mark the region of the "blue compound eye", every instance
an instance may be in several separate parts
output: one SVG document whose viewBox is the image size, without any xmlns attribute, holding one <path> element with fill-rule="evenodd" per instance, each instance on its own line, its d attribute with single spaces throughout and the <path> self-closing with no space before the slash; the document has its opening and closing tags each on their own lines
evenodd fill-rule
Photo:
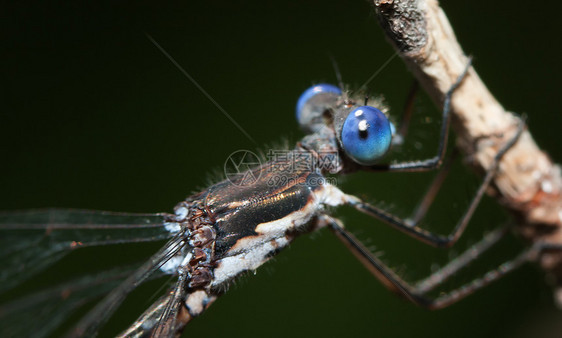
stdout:
<svg viewBox="0 0 562 338">
<path fill-rule="evenodd" d="M 360 164 L 367 165 L 373 164 L 387 152 L 391 145 L 392 135 L 391 125 L 388 119 L 379 109 L 368 106 L 361 106 L 350 112 L 343 125 L 341 135 L 341 139 L 344 150 L 353 160 Z"/>
<path fill-rule="evenodd" d="M 338 96 L 342 95 L 341 89 L 336 86 L 329 84 L 318 84 L 311 87 L 304 91 L 299 98 L 297 102 L 296 111 L 297 119 L 302 115 L 303 109 L 308 102 L 310 104 L 312 98 L 315 97 L 315 101 L 324 96 L 330 97 L 328 96 L 332 96 L 328 94 L 335 94 Z M 322 95 L 327 93 L 328 95 Z M 319 100 L 319 103 L 323 100 Z"/>
<path fill-rule="evenodd" d="M 327 108 L 331 108 L 342 94 L 341 89 L 336 86 L 329 84 L 318 84 L 307 89 L 298 99 L 296 109 L 296 116 L 299 123 L 306 129 L 314 129 L 313 125 L 321 122 L 321 116 Z"/>
</svg>

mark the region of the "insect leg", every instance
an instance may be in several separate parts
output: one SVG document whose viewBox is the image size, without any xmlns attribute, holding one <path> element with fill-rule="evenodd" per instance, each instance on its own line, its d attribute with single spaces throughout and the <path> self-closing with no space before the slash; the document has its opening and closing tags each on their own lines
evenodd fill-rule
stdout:
<svg viewBox="0 0 562 338">
<path fill-rule="evenodd" d="M 409 91 L 400 121 L 392 140 L 393 144 L 402 144 L 407 134 L 409 125 L 412 117 L 415 99 L 417 93 L 419 89 L 419 85 L 417 81 L 414 81 L 411 86 Z"/>
<path fill-rule="evenodd" d="M 372 165 L 365 168 L 366 170 L 375 171 L 428 171 L 439 167 L 441 164 L 445 155 L 448 138 L 450 122 L 450 105 L 452 94 L 462 82 L 471 66 L 471 60 L 470 58 L 464 70 L 446 93 L 444 100 L 442 114 L 442 123 L 440 133 L 438 150 L 436 155 L 429 159 L 391 164 Z"/>
<path fill-rule="evenodd" d="M 424 195 L 409 218 L 405 220 L 410 226 L 417 225 L 422 218 L 424 217 L 434 200 L 436 196 L 443 184 L 450 170 L 451 165 L 458 155 L 459 153 L 455 147 L 452 154 L 446 161 L 443 166 L 435 177 Z"/>
<path fill-rule="evenodd" d="M 364 265 L 368 270 L 388 288 L 393 291 L 401 294 L 409 300 L 418 305 L 430 309 L 438 309 L 446 307 L 456 302 L 509 273 L 528 261 L 535 261 L 542 250 L 562 250 L 562 246 L 540 243 L 534 245 L 517 256 L 513 259 L 501 264 L 498 268 L 491 270 L 482 276 L 458 288 L 443 294 L 435 299 L 429 298 L 413 286 L 409 284 L 398 276 L 395 272 L 374 255 L 358 240 L 349 232 L 344 228 L 340 221 L 327 216 L 323 216 L 322 220 L 328 222 L 331 229 L 337 236 L 352 252 Z"/>
<path fill-rule="evenodd" d="M 444 266 L 427 277 L 415 283 L 415 290 L 420 293 L 426 293 L 432 290 L 436 287 L 442 284 L 450 277 L 462 269 L 481 256 L 485 252 L 501 240 L 508 231 L 508 227 L 504 226 L 493 231 L 487 234 L 477 243 L 473 245 L 458 256 L 453 259 Z"/>
<path fill-rule="evenodd" d="M 536 261 L 541 253 L 545 251 L 562 251 L 562 244 L 554 244 L 538 242 L 531 247 L 521 253 L 514 258 L 503 263 L 496 268 L 489 271 L 480 277 L 473 280 L 468 283 L 461 286 L 440 296 L 433 300 L 431 309 L 438 309 L 443 308 L 455 303 L 463 298 L 488 285 L 504 276 L 510 272 L 516 269 L 525 263 L 532 261 Z"/>
<path fill-rule="evenodd" d="M 433 199 L 432 194 L 434 193 L 431 188 L 429 192 L 422 200 L 421 207 L 421 214 L 415 214 L 413 220 L 405 220 L 399 217 L 367 203 L 356 197 L 349 196 L 346 203 L 351 205 L 363 213 L 382 220 L 414 238 L 431 245 L 438 247 L 449 247 L 453 245 L 462 234 L 466 227 L 489 185 L 496 174 L 500 161 L 503 156 L 516 142 L 524 129 L 524 121 L 521 122 L 515 136 L 513 137 L 499 150 L 471 202 L 458 222 L 451 233 L 446 236 L 433 233 L 418 227 L 416 224 L 420 217 L 425 214 L 425 208 L 430 204 L 424 201 L 427 197 L 429 202 Z M 440 179 L 438 174 L 437 181 Z"/>
</svg>

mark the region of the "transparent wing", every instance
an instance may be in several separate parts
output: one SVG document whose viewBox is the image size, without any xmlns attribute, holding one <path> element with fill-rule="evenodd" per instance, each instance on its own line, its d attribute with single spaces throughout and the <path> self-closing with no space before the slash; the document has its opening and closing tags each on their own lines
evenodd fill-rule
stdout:
<svg viewBox="0 0 562 338">
<path fill-rule="evenodd" d="M 164 225 L 166 214 L 139 214 L 84 210 L 62 209 L 44 209 L 0 213 L 0 280 L 0 293 L 8 290 L 55 263 L 68 253 L 79 248 L 88 247 L 164 240 L 173 236 L 165 229 Z"/>
<path fill-rule="evenodd" d="M 137 267 L 130 267 L 122 267 L 100 273 L 94 276 L 85 276 L 60 285 L 25 296 L 9 303 L 0 305 L 0 332 L 2 337 L 47 337 L 74 313 L 86 304 L 108 293 L 118 287 L 126 278 L 132 274 Z M 150 279 L 162 276 L 161 271 L 151 275 Z"/>
<path fill-rule="evenodd" d="M 8 212 L 0 212 L 0 294 L 11 300 L 0 304 L 0 336 L 28 336 L 41 337 L 49 335 L 84 305 L 108 294 L 96 307 L 98 313 L 91 312 L 86 315 L 87 329 L 95 332 L 132 289 L 145 281 L 163 275 L 158 268 L 181 248 L 179 236 L 173 236 L 165 227 L 167 218 L 172 216 L 165 214 L 142 214 L 66 209 L 44 209 Z M 157 241 L 162 241 L 167 239 L 167 243 L 163 242 L 163 248 L 147 262 L 128 267 L 91 273 L 73 280 L 37 291 L 23 292 L 24 296 L 12 297 L 13 293 L 6 291 L 17 286 L 28 285 L 24 281 L 46 269 L 67 254 L 80 248 Z M 20 286 L 17 290 L 22 293 Z"/>
<path fill-rule="evenodd" d="M 181 233 L 178 233 L 163 247 L 156 253 L 149 258 L 144 264 L 137 269 L 115 288 L 100 302 L 82 318 L 70 333 L 70 337 L 74 337 L 95 336 L 99 327 L 103 325 L 132 290 L 152 276 L 155 273 L 159 272 L 160 267 L 179 252 L 186 244 Z"/>
</svg>

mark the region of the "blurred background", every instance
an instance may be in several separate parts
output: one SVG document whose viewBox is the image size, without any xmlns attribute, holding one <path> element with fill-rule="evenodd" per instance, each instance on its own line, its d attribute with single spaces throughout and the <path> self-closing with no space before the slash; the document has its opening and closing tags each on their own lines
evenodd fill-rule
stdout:
<svg viewBox="0 0 562 338">
<path fill-rule="evenodd" d="M 292 146 L 302 135 L 295 121 L 295 103 L 301 92 L 316 82 L 336 82 L 330 56 L 338 62 L 345 84 L 360 86 L 394 53 L 378 26 L 371 5 L 365 1 L 290 1 L 286 2 L 228 1 L 173 3 L 138 2 L 116 6 L 101 5 L 3 4 L 1 69 L 0 148 L 0 208 L 8 210 L 47 207 L 66 207 L 135 212 L 170 212 L 178 201 L 209 184 L 208 173 L 221 168 L 229 154 L 240 149 L 261 150 L 287 139 Z M 543 271 L 531 264 L 447 309 L 431 312 L 418 308 L 391 293 L 375 280 L 329 231 L 322 231 L 297 239 L 292 246 L 253 275 L 242 278 L 201 317 L 188 326 L 185 336 L 273 336 L 474 337 L 558 337 L 562 331 L 562 311 L 556 310 Z M 483 1 L 441 2 L 466 53 L 474 55 L 474 68 L 507 110 L 527 114 L 529 127 L 538 144 L 557 162 L 562 161 L 560 142 L 560 37 L 559 4 L 500 3 Z M 348 209 L 333 211 L 347 226 L 409 280 L 417 280 L 479 240 L 484 234 L 511 219 L 493 200 L 486 197 L 461 241 L 450 251 L 430 248 L 378 222 Z M 434 174 L 358 174 L 337 178 L 340 188 L 407 217 Z M 37 288 L 87 270 L 147 258 L 161 244 L 120 247 L 73 254 L 33 282 Z M 450 231 L 472 196 L 480 179 L 458 161 L 425 224 L 426 228 L 443 233 Z M 387 160 L 424 158 L 435 152 L 440 111 L 421 92 L 416 103 L 416 111 L 408 142 Z M 383 95 L 394 116 L 399 116 L 413 78 L 397 57 L 368 85 L 372 95 Z M 519 252 L 526 245 L 513 235 L 446 285 L 443 290 L 464 284 Z M 132 294 L 100 336 L 114 336 L 146 308 L 160 284 L 156 281 Z M 169 62 L 145 36 L 147 32 L 256 140 L 252 143 Z"/>
</svg>

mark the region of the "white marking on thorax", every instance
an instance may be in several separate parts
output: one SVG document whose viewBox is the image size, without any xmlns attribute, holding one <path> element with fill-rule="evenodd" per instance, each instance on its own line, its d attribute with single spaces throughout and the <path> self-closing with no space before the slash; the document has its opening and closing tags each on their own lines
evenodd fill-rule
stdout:
<svg viewBox="0 0 562 338">
<path fill-rule="evenodd" d="M 191 315 L 196 316 L 203 312 L 205 309 L 205 304 L 210 300 L 206 292 L 202 290 L 198 290 L 190 294 L 185 301 L 185 303 L 188 308 Z"/>
<path fill-rule="evenodd" d="M 180 207 L 175 210 L 176 220 L 179 221 L 183 221 L 188 215 L 188 210 L 186 207 L 182 206 L 183 207 Z"/>
<path fill-rule="evenodd" d="M 274 251 L 284 247 L 289 244 L 289 240 L 283 237 L 268 241 L 252 248 L 251 250 L 232 256 L 226 257 L 217 262 L 218 264 L 214 271 L 214 278 L 212 283 L 212 287 L 218 286 L 225 282 L 234 278 L 243 272 L 248 271 L 255 270 L 269 259 L 269 254 Z"/>
<path fill-rule="evenodd" d="M 163 224 L 166 230 L 172 234 L 174 234 L 178 233 L 181 229 L 181 227 L 179 223 L 173 222 L 166 222 Z"/>
<path fill-rule="evenodd" d="M 234 278 L 241 273 L 247 271 L 256 269 L 263 264 L 270 258 L 269 254 L 274 251 L 283 248 L 289 244 L 289 240 L 285 235 L 289 232 L 309 222 L 312 217 L 321 211 L 323 205 L 335 206 L 345 204 L 349 197 L 334 186 L 325 183 L 320 190 L 315 191 L 314 198 L 309 201 L 304 207 L 278 220 L 259 224 L 254 231 L 259 235 L 242 238 L 227 252 L 226 256 L 217 262 L 217 266 L 214 270 L 214 279 L 211 286 L 215 287 Z"/>
<path fill-rule="evenodd" d="M 331 206 L 339 206 L 345 204 L 353 199 L 357 199 L 354 197 L 346 194 L 336 187 L 332 185 L 328 184 L 324 184 L 322 189 L 316 193 L 316 198 L 323 204 Z"/>
<path fill-rule="evenodd" d="M 166 274 L 176 274 L 180 266 L 185 266 L 192 256 L 193 255 L 190 251 L 184 258 L 181 254 L 173 256 L 160 267 L 160 270 Z"/>
<path fill-rule="evenodd" d="M 309 222 L 312 217 L 316 214 L 320 207 L 320 201 L 316 196 L 311 200 L 302 208 L 293 212 L 282 218 L 269 222 L 258 224 L 254 231 L 258 234 L 255 236 L 250 236 L 239 239 L 235 245 L 227 252 L 226 256 L 231 256 L 236 255 L 242 252 L 248 252 L 271 241 L 285 236 L 287 232 L 292 231 L 301 226 Z"/>
<path fill-rule="evenodd" d="M 303 210 L 296 211 L 278 220 L 260 224 L 256 228 L 257 235 L 239 239 L 236 243 L 226 254 L 226 256 L 217 262 L 217 266 L 214 270 L 214 279 L 211 286 L 217 286 L 229 280 L 246 271 L 256 269 L 267 261 L 270 253 L 283 247 L 289 244 L 289 240 L 284 236 L 287 232 L 307 222 L 313 216 L 306 206 Z"/>
</svg>

